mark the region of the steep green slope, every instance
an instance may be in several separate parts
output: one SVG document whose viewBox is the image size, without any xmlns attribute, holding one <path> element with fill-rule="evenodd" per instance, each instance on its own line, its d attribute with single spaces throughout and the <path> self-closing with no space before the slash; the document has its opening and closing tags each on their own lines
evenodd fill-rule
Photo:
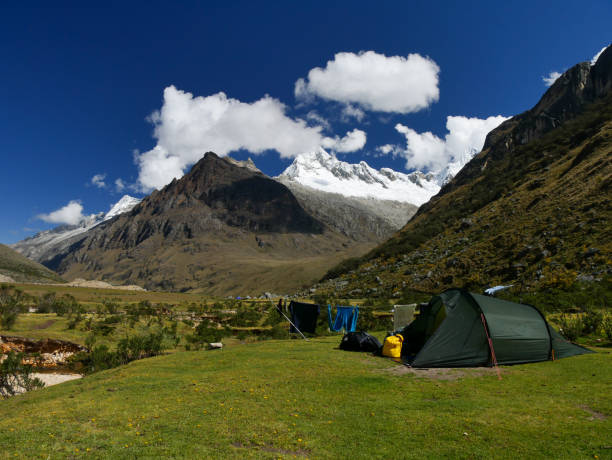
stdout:
<svg viewBox="0 0 612 460">
<path fill-rule="evenodd" d="M 8 276 L 16 282 L 64 282 L 56 273 L 37 263 L 28 259 L 20 254 L 4 245 L 0 244 L 0 275 Z"/>
<path fill-rule="evenodd" d="M 328 279 L 339 278 L 327 286 L 343 285 L 335 294 L 342 295 L 367 286 L 366 294 L 396 295 L 405 288 L 434 291 L 453 286 L 466 286 L 474 289 L 497 284 L 517 284 L 526 289 L 538 289 L 550 286 L 567 286 L 578 280 L 590 281 L 607 279 L 611 276 L 610 259 L 612 236 L 610 227 L 612 166 L 612 47 L 592 70 L 586 63 L 576 66 L 549 90 L 534 109 L 507 121 L 488 135 L 484 150 L 458 174 L 437 196 L 421 207 L 415 216 L 399 233 L 364 257 L 346 261 L 326 274 Z"/>
<path fill-rule="evenodd" d="M 611 355 L 600 353 L 548 362 L 502 368 L 502 381 L 498 380 L 493 369 L 482 369 L 412 371 L 387 359 L 337 350 L 338 337 L 306 341 L 269 341 L 231 347 L 217 352 L 185 352 L 145 360 L 0 402 L 0 458 L 130 458 L 311 458 L 315 459 L 360 458 L 605 458 L 608 452 L 612 410 L 609 383 L 612 378 Z"/>
</svg>

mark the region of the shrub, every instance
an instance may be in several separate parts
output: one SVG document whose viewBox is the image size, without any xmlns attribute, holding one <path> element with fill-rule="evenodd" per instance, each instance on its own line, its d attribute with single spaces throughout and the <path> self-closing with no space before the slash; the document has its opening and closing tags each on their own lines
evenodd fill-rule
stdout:
<svg viewBox="0 0 612 460">
<path fill-rule="evenodd" d="M 0 288 L 0 327 L 6 329 L 10 329 L 14 326 L 19 314 L 24 308 L 24 302 L 26 297 L 21 291 L 10 286 L 2 285 Z"/>
<path fill-rule="evenodd" d="M 236 311 L 236 315 L 229 321 L 232 326 L 246 327 L 244 326 L 254 326 L 258 324 L 262 317 L 262 314 L 252 305 L 248 306 L 239 306 Z"/>
<path fill-rule="evenodd" d="M 192 348 L 197 350 L 202 348 L 203 345 L 214 342 L 218 342 L 225 336 L 230 334 L 229 329 L 225 328 L 219 329 L 209 319 L 203 319 L 194 330 L 194 334 L 186 335 L 185 338 L 190 349 Z"/>
<path fill-rule="evenodd" d="M 43 387 L 44 383 L 40 379 L 32 377 L 32 366 L 22 364 L 23 354 L 19 353 L 9 352 L 4 360 L 0 364 L 0 398 L 6 398 L 15 394 L 20 391 L 29 391 L 33 389 Z"/>
<path fill-rule="evenodd" d="M 612 315 L 608 314 L 603 319 L 601 325 L 602 331 L 607 338 L 612 341 Z"/>
<path fill-rule="evenodd" d="M 83 366 L 85 372 L 91 373 L 115 367 L 120 364 L 118 354 L 109 350 L 109 348 L 105 345 L 100 345 L 91 349 L 89 353 L 83 351 L 72 356 L 71 361 L 73 362 L 80 362 Z"/>
<path fill-rule="evenodd" d="M 578 337 L 582 335 L 584 330 L 584 322 L 580 316 L 576 316 L 572 317 L 567 315 L 562 315 L 559 322 L 560 324 L 560 331 L 565 338 L 570 341 L 575 341 Z"/>
<path fill-rule="evenodd" d="M 55 311 L 54 308 L 56 294 L 52 292 L 48 292 L 43 295 L 38 299 L 37 310 L 40 313 L 50 313 Z"/>
<path fill-rule="evenodd" d="M 597 310 L 589 309 L 582 318 L 583 324 L 583 333 L 586 335 L 593 333 L 598 333 L 603 321 L 603 313 Z"/>
</svg>

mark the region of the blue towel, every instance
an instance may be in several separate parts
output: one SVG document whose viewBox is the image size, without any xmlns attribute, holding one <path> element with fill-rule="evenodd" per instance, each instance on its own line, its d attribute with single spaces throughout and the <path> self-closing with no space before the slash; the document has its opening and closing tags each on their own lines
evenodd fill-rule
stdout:
<svg viewBox="0 0 612 460">
<path fill-rule="evenodd" d="M 330 330 L 338 332 L 344 328 L 346 332 L 355 332 L 359 312 L 359 308 L 357 306 L 353 307 L 337 306 L 337 312 L 335 320 L 332 322 L 331 305 L 328 305 L 328 317 Z"/>
</svg>

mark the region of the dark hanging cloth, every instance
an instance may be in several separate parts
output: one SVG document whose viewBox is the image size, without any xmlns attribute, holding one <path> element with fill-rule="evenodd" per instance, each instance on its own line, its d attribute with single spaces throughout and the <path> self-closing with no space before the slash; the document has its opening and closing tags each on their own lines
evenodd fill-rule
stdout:
<svg viewBox="0 0 612 460">
<path fill-rule="evenodd" d="M 319 305 L 315 304 L 310 304 L 293 301 L 291 301 L 289 308 L 291 315 L 291 320 L 296 327 L 302 332 L 315 333 L 316 325 L 320 309 Z M 292 325 L 289 332 L 297 332 L 296 328 Z"/>
<path fill-rule="evenodd" d="M 283 303 L 283 299 L 281 298 L 278 303 L 276 307 L 276 309 L 279 314 L 279 315 L 284 316 L 285 305 Z"/>
</svg>

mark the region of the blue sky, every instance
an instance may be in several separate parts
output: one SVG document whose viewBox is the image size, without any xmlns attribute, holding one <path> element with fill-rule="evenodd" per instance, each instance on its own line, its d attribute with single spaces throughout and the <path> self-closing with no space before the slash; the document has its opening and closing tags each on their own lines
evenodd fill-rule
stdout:
<svg viewBox="0 0 612 460">
<path fill-rule="evenodd" d="M 146 180 L 145 169 L 159 166 L 151 153 L 156 146 L 163 150 L 162 165 L 185 170 L 196 152 L 211 150 L 205 145 L 226 146 L 232 156 L 241 159 L 250 156 L 265 173 L 275 176 L 288 166 L 295 151 L 322 138 L 345 162 L 365 161 L 377 168 L 385 166 L 402 171 L 416 167 L 432 169 L 425 152 L 409 154 L 409 131 L 419 140 L 425 131 L 445 140 L 448 116 L 486 119 L 494 115 L 511 116 L 532 107 L 547 88 L 542 79 L 553 71 L 561 72 L 581 61 L 589 60 L 611 40 L 612 2 L 594 0 L 587 2 L 358 2 L 181 2 L 180 8 L 167 2 L 105 2 L 104 6 L 86 7 L 80 2 L 24 7 L 0 6 L 0 242 L 8 244 L 54 225 L 38 218 L 78 200 L 84 214 L 105 211 L 125 193 L 140 196 L 163 178 Z M 341 78 L 350 78 L 351 63 L 365 64 L 367 72 L 393 64 L 424 77 L 405 90 L 406 101 L 385 99 L 379 94 L 393 83 L 351 92 Z M 232 116 L 201 131 L 197 130 L 209 112 L 229 105 L 235 108 Z M 279 123 L 271 135 L 258 124 L 271 113 Z M 188 117 L 189 135 L 182 137 L 183 129 L 170 126 L 176 117 Z M 307 89 L 296 97 L 295 84 L 303 78 Z M 94 175 L 104 175 L 104 188 L 92 184 Z M 149 116 L 164 107 L 156 125 Z M 117 178 L 127 186 L 123 192 L 117 191 Z M 309 71 L 321 67 L 319 80 Z M 263 150 L 256 154 L 245 149 Z"/>
</svg>

